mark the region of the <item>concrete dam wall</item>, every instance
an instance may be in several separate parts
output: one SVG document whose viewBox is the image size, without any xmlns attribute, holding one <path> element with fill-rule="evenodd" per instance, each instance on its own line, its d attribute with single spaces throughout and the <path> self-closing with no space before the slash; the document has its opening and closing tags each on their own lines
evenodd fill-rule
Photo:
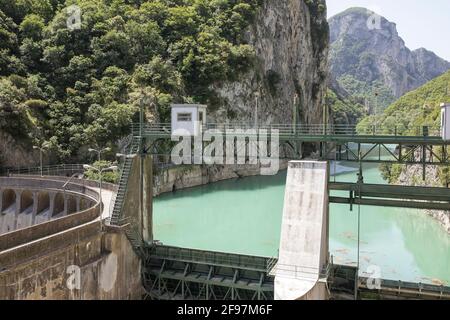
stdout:
<svg viewBox="0 0 450 320">
<path fill-rule="evenodd" d="M 59 218 L 94 207 L 98 199 L 98 195 L 89 188 L 80 187 L 79 185 L 69 184 L 63 191 L 61 189 L 62 182 L 47 180 L 42 181 L 37 179 L 15 177 L 13 178 L 0 178 L 0 235 L 42 223 Z"/>
<path fill-rule="evenodd" d="M 14 209 L 16 226 L 21 227 L 0 235 L 0 300 L 37 299 L 57 300 L 84 299 L 141 299 L 143 291 L 141 280 L 141 262 L 125 234 L 125 228 L 107 226 L 100 210 L 99 195 L 96 188 L 77 184 L 71 184 L 64 197 L 57 196 L 64 193 L 61 187 L 64 182 L 49 178 L 42 179 L 8 178 L 1 178 L 2 194 L 2 212 Z M 47 214 L 46 219 L 37 219 L 43 212 Z M 28 215 L 30 220 L 23 219 Z"/>
</svg>

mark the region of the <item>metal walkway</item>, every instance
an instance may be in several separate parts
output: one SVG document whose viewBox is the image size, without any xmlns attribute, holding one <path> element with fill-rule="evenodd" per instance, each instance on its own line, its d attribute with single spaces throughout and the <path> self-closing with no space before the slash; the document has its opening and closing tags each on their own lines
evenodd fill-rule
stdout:
<svg viewBox="0 0 450 320">
<path fill-rule="evenodd" d="M 144 263 L 144 283 L 148 299 L 163 300 L 274 300 L 274 280 L 275 276 L 273 270 L 277 264 L 278 259 L 217 252 L 204 251 L 165 246 L 157 246 L 147 249 L 147 257 Z M 355 289 L 358 290 L 358 299 L 431 299 L 446 300 L 450 299 L 450 287 L 427 284 L 405 282 L 381 279 L 381 289 L 371 290 L 367 287 L 367 278 L 361 277 L 356 277 L 356 268 L 350 266 L 330 265 L 326 277 L 328 287 L 334 297 L 344 293 L 351 297 L 355 296 Z"/>
<path fill-rule="evenodd" d="M 450 189 L 446 188 L 430 187 L 405 186 L 370 184 L 348 183 L 334 182 L 329 182 L 329 191 L 348 191 L 350 196 L 346 197 L 333 195 L 328 198 L 330 203 L 357 205 L 364 205 L 390 207 L 424 209 L 437 210 L 450 210 Z"/>
<path fill-rule="evenodd" d="M 203 127 L 203 132 L 210 130 L 217 130 L 224 133 L 236 130 L 240 130 L 244 131 L 245 135 L 251 134 L 251 130 L 267 130 L 269 135 L 273 130 L 277 130 L 281 141 L 324 142 L 384 143 L 385 144 L 409 143 L 414 144 L 445 144 L 440 135 L 440 127 L 428 126 L 416 127 L 400 130 L 394 128 L 376 127 L 372 126 L 368 127 L 347 126 L 337 125 L 332 126 L 316 125 L 291 125 L 279 124 L 254 126 L 242 123 L 233 123 L 231 124 L 205 124 Z M 145 123 L 142 128 L 143 136 L 149 138 L 160 138 L 165 139 L 170 138 L 172 134 L 170 123 L 156 124 Z M 140 124 L 132 124 L 132 130 L 133 136 L 140 136 Z"/>
<path fill-rule="evenodd" d="M 235 124 L 204 124 L 202 131 L 215 130 L 224 134 L 230 133 L 237 137 L 257 138 L 261 130 L 265 130 L 270 137 L 272 130 L 277 130 L 280 144 L 285 145 L 297 154 L 299 143 L 319 143 L 321 159 L 355 162 L 376 163 L 390 163 L 432 165 L 450 165 L 450 158 L 446 146 L 450 146 L 450 141 L 444 141 L 441 137 L 440 127 L 428 126 L 406 128 L 386 127 L 369 127 L 336 125 L 332 126 L 318 125 L 286 125 L 282 124 L 262 125 L 257 127 L 247 124 L 239 123 Z M 139 124 L 132 125 L 132 135 L 137 137 L 154 142 L 161 140 L 166 141 L 172 139 L 171 124 L 152 124 L 146 123 L 141 128 Z"/>
<path fill-rule="evenodd" d="M 156 246 L 147 250 L 147 258 L 144 264 L 144 286 L 150 299 L 167 300 L 252 300 L 274 300 L 274 279 L 267 271 L 271 261 L 269 258 L 231 254 L 162 246 Z"/>
</svg>

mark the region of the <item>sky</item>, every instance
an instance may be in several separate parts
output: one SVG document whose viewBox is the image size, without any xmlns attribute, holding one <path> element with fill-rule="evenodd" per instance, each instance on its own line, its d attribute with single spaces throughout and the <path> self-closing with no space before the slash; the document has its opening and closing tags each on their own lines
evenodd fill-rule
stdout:
<svg viewBox="0 0 450 320">
<path fill-rule="evenodd" d="M 403 39 L 408 47 L 412 50 L 423 47 L 434 52 L 439 56 L 450 62 L 450 0 L 326 0 L 328 9 L 328 16 L 330 17 L 351 7 L 362 7 L 370 9 L 383 16 L 392 22 L 396 23 L 399 34 Z"/>
</svg>

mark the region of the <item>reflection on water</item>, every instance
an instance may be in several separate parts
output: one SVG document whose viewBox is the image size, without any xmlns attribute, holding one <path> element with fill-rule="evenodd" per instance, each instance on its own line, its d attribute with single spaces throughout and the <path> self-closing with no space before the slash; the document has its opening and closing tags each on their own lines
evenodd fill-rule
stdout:
<svg viewBox="0 0 450 320">
<path fill-rule="evenodd" d="M 155 225 L 155 238 L 168 245 L 263 256 L 276 256 L 279 244 L 286 172 L 276 176 L 266 177 L 250 177 L 245 179 L 225 181 L 214 184 L 163 195 L 155 199 L 154 207 Z M 361 242 L 360 263 L 363 272 L 368 266 L 375 265 L 381 268 L 383 278 L 406 281 L 442 283 L 450 285 L 450 237 L 437 222 L 418 210 L 406 209 L 369 207 L 361 207 Z M 356 264 L 358 235 L 357 230 L 358 206 L 351 212 L 348 205 L 330 205 L 330 250 L 336 264 Z M 364 171 L 365 183 L 384 183 L 376 166 L 365 166 Z M 355 171 L 338 175 L 336 180 L 356 182 Z"/>
</svg>

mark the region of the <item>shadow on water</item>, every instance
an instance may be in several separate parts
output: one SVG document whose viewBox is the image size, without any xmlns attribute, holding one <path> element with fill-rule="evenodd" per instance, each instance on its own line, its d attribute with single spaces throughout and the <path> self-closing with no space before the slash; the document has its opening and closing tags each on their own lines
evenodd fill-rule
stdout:
<svg viewBox="0 0 450 320">
<path fill-rule="evenodd" d="M 226 180 L 200 186 L 175 191 L 175 192 L 163 194 L 155 198 L 155 201 L 165 201 L 172 198 L 195 197 L 201 197 L 219 191 L 227 192 L 252 191 L 256 191 L 278 186 L 284 185 L 286 180 L 287 170 L 282 170 L 277 175 L 269 176 L 260 176 L 240 178 Z"/>
<path fill-rule="evenodd" d="M 172 198 L 195 197 L 201 197 L 219 191 L 237 192 L 242 191 L 256 191 L 279 186 L 284 186 L 286 182 L 287 170 L 280 170 L 279 174 L 268 176 L 255 176 L 232 179 L 221 181 L 199 186 L 173 191 L 175 192 L 165 193 L 156 197 L 155 196 L 155 201 L 166 201 Z M 337 177 L 347 175 L 351 172 L 355 172 L 355 177 L 354 181 L 350 179 L 352 182 L 356 182 L 356 172 L 358 169 L 358 165 L 354 163 L 341 163 L 338 167 L 345 167 L 346 172 L 338 172 L 335 176 Z M 365 165 L 363 170 L 374 167 L 374 165 Z M 333 167 L 329 170 L 333 171 Z"/>
</svg>

